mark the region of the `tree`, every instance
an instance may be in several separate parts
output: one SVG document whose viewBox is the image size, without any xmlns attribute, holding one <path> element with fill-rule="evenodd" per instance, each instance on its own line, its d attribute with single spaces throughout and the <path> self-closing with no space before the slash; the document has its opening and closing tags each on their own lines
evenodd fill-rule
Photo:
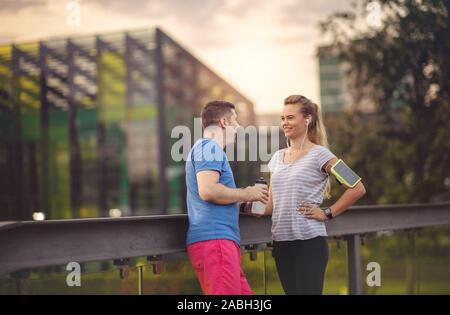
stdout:
<svg viewBox="0 0 450 315">
<path fill-rule="evenodd" d="M 450 1 L 426 0 L 378 1 L 383 18 L 381 27 L 360 27 L 365 13 L 361 13 L 359 5 L 365 8 L 369 1 L 359 1 L 350 12 L 339 12 L 328 17 L 321 25 L 323 32 L 332 38 L 332 46 L 341 60 L 348 65 L 348 88 L 352 97 L 352 111 L 342 115 L 337 133 L 332 135 L 337 151 L 361 174 L 368 189 L 366 201 L 371 204 L 429 202 L 448 192 L 450 177 L 450 36 Z M 359 110 L 367 102 L 373 104 L 373 110 L 370 115 Z"/>
</svg>

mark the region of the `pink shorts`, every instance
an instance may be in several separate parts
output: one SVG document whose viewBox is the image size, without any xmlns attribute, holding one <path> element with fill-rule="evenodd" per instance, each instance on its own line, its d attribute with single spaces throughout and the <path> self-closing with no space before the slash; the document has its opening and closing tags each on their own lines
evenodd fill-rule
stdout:
<svg viewBox="0 0 450 315">
<path fill-rule="evenodd" d="M 246 279 L 241 266 L 240 248 L 236 243 L 230 240 L 221 239 L 211 240 L 203 241 L 191 244 L 187 248 L 189 259 L 194 269 L 201 286 L 203 293 L 207 295 L 251 295 L 253 293 Z"/>
</svg>

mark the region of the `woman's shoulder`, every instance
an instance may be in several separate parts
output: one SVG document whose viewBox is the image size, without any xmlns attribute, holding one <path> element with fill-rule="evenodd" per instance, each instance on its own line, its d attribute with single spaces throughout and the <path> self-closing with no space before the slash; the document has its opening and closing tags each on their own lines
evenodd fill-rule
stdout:
<svg viewBox="0 0 450 315">
<path fill-rule="evenodd" d="M 337 158 L 337 157 L 327 146 L 317 145 L 316 146 L 316 157 L 319 163 L 319 168 L 321 169 L 324 165 L 324 164 L 333 159 Z"/>
<path fill-rule="evenodd" d="M 315 150 L 316 148 L 317 152 L 324 153 L 328 153 L 328 152 L 332 153 L 329 147 L 318 144 L 315 144 Z"/>
<path fill-rule="evenodd" d="M 280 149 L 276 151 L 272 154 L 272 155 L 269 161 L 268 166 L 271 171 L 274 171 L 276 166 L 277 165 L 279 164 L 281 159 L 283 155 L 281 154 L 287 149 Z"/>
<path fill-rule="evenodd" d="M 272 159 L 277 159 L 281 156 L 283 156 L 283 155 L 286 150 L 286 148 L 281 148 L 283 149 L 280 149 L 276 151 L 275 152 L 272 156 L 271 160 Z"/>
</svg>

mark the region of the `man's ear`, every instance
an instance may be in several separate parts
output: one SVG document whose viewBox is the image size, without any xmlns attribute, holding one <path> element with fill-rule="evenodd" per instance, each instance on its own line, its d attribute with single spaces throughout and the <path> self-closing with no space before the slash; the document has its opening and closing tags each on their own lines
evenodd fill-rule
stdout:
<svg viewBox="0 0 450 315">
<path fill-rule="evenodd" d="M 220 127 L 223 129 L 225 129 L 227 125 L 226 122 L 226 118 L 221 118 L 219 121 Z"/>
</svg>

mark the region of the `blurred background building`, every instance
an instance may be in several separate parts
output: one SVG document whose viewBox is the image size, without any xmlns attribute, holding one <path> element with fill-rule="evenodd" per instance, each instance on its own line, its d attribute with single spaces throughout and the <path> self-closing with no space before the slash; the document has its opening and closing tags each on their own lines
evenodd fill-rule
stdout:
<svg viewBox="0 0 450 315">
<path fill-rule="evenodd" d="M 355 73 L 352 73 L 352 66 L 340 58 L 337 46 L 318 46 L 317 52 L 319 75 L 320 102 L 323 113 L 329 116 L 334 116 L 345 111 L 350 112 L 356 110 L 361 113 L 367 115 L 373 114 L 376 110 L 376 106 L 373 100 L 367 97 L 363 98 L 360 96 L 361 92 L 350 88 L 351 84 L 350 81 L 354 79 Z M 396 99 L 391 106 L 395 109 L 400 108 L 403 104 Z M 358 105 L 356 109 L 355 105 L 356 101 Z M 403 89 L 401 86 L 398 90 Z"/>
<path fill-rule="evenodd" d="M 345 66 L 344 64 L 330 46 L 323 46 L 318 48 L 319 73 L 320 87 L 320 100 L 323 112 L 328 113 L 338 113 L 345 109 L 350 104 L 351 100 L 346 88 L 345 75 Z"/>
<path fill-rule="evenodd" d="M 113 33 L 0 46 L 0 220 L 31 220 L 34 213 L 40 213 L 48 219 L 130 215 L 184 213 L 185 207 L 184 162 L 173 162 L 170 155 L 171 144 L 178 139 L 171 139 L 171 129 L 178 125 L 184 125 L 193 130 L 193 117 L 199 117 L 201 108 L 208 100 L 225 99 L 236 104 L 240 123 L 244 126 L 255 124 L 253 103 L 231 86 L 160 29 L 146 29 L 129 32 Z M 233 165 L 238 186 L 254 181 L 253 171 L 257 169 L 251 163 L 243 167 L 237 161 Z"/>
</svg>

